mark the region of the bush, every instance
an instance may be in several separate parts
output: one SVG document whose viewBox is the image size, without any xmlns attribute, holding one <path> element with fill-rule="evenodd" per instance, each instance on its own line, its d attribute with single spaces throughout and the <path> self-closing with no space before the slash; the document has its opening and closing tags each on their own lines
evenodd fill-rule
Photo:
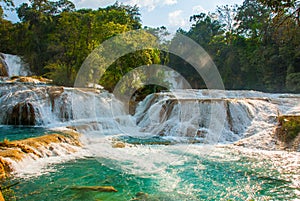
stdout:
<svg viewBox="0 0 300 201">
<path fill-rule="evenodd" d="M 279 118 L 278 116 L 279 126 L 280 126 L 278 131 L 277 134 L 280 140 L 285 142 L 289 142 L 295 139 L 300 133 L 300 116 L 280 116 Z"/>
</svg>

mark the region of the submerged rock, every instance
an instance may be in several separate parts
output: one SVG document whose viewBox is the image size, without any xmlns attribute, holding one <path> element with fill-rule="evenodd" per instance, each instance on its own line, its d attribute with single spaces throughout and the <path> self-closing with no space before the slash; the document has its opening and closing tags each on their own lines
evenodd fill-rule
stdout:
<svg viewBox="0 0 300 201">
<path fill-rule="evenodd" d="M 119 192 L 112 186 L 78 186 L 74 187 L 71 187 L 72 190 L 76 190 L 89 191 L 106 192 Z"/>
<path fill-rule="evenodd" d="M 150 196 L 146 193 L 142 192 L 138 192 L 136 195 L 136 197 L 131 200 L 147 200 L 149 197 Z"/>
</svg>

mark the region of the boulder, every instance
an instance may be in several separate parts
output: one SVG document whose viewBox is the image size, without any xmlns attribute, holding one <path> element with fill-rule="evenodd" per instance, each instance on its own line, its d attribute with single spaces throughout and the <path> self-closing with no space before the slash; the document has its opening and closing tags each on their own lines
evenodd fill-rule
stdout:
<svg viewBox="0 0 300 201">
<path fill-rule="evenodd" d="M 125 143 L 121 142 L 114 142 L 112 145 L 113 148 L 125 148 L 126 147 Z"/>
<path fill-rule="evenodd" d="M 2 76 L 7 77 L 8 75 L 7 66 L 5 62 L 2 54 L 0 54 L 0 76 Z"/>
<path fill-rule="evenodd" d="M 280 116 L 277 118 L 278 122 L 278 124 L 275 130 L 275 137 L 278 139 L 277 144 L 282 148 L 286 150 L 296 151 L 300 151 L 300 116 L 293 115 L 295 116 Z"/>
<path fill-rule="evenodd" d="M 52 100 L 53 100 L 58 97 L 61 96 L 61 95 L 64 91 L 64 87 L 58 86 L 52 86 L 54 87 L 51 87 L 48 89 L 48 93 L 51 99 Z"/>
</svg>

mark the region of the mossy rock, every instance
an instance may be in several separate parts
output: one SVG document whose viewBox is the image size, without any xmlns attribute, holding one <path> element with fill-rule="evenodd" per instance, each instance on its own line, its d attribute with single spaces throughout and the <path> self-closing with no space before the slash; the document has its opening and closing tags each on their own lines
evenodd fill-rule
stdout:
<svg viewBox="0 0 300 201">
<path fill-rule="evenodd" d="M 277 133 L 280 140 L 287 142 L 292 140 L 296 138 L 299 135 L 300 131 L 300 116 L 282 116 L 278 117 L 279 128 L 279 132 Z"/>
<path fill-rule="evenodd" d="M 283 143 L 286 149 L 287 148 L 293 150 L 297 150 L 299 149 L 300 137 L 300 116 L 279 116 L 278 119 L 278 126 L 277 126 L 275 134 L 279 141 L 283 142 Z"/>
</svg>

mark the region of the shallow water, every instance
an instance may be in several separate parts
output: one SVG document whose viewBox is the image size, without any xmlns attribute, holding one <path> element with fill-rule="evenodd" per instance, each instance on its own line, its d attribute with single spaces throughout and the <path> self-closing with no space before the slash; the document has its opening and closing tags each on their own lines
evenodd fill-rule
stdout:
<svg viewBox="0 0 300 201">
<path fill-rule="evenodd" d="M 299 178 L 299 153 L 275 152 L 240 150 L 228 148 L 196 144 L 178 144 L 166 146 L 162 145 L 151 145 L 148 138 L 145 144 L 136 145 L 133 139 L 133 145 L 122 149 L 115 149 L 104 146 L 109 140 L 98 144 L 99 148 L 97 153 L 92 147 L 90 150 L 93 156 L 78 158 L 65 163 L 51 164 L 40 171 L 41 175 L 31 174 L 19 176 L 17 173 L 15 180 L 21 183 L 14 188 L 17 200 L 87 200 L 113 200 L 118 201 L 136 199 L 143 200 L 164 200 L 168 201 L 177 200 L 252 200 L 298 200 L 300 187 L 294 185 Z M 113 186 L 119 192 L 97 192 L 71 189 L 80 186 Z M 109 151 L 106 153 L 101 153 L 104 149 Z"/>
<path fill-rule="evenodd" d="M 46 156 L 42 158 L 26 158 L 21 162 L 14 162 L 15 173 L 13 182 L 21 182 L 14 189 L 18 200 L 42 200 L 46 201 L 59 200 L 90 200 L 119 201 L 135 199 L 140 200 L 164 200 L 168 201 L 177 200 L 263 200 L 300 200 L 300 152 L 270 151 L 259 150 L 260 147 L 270 147 L 269 139 L 277 122 L 274 116 L 283 111 L 289 114 L 299 114 L 299 96 L 283 98 L 267 94 L 244 91 L 230 92 L 225 96 L 219 98 L 232 97 L 225 101 L 216 99 L 216 110 L 220 109 L 226 120 L 224 125 L 219 123 L 224 121 L 211 121 L 210 114 L 210 104 L 203 90 L 196 98 L 198 106 L 189 102 L 189 91 L 182 91 L 179 97 L 183 104 L 174 103 L 174 107 L 166 107 L 172 105 L 169 99 L 160 93 L 158 103 L 147 104 L 147 100 L 140 104 L 135 117 L 129 116 L 125 113 L 122 104 L 109 94 L 103 93 L 97 95 L 73 89 L 65 89 L 53 108 L 52 104 L 47 94 L 45 88 L 37 88 L 30 90 L 25 89 L 24 95 L 28 93 L 41 113 L 39 122 L 46 127 L 73 125 L 83 134 L 82 138 L 83 148 L 76 148 L 78 152 L 73 155 L 68 152 L 60 151 L 61 144 L 55 146 L 56 155 Z M 35 127 L 6 127 L 0 127 L 0 139 L 14 140 L 40 136 L 53 131 L 47 129 Z M 113 186 L 119 192 L 96 192 L 71 189 L 79 186 Z M 263 136 L 250 140 L 253 149 L 245 149 L 224 144 L 231 143 L 248 136 Z M 125 148 L 114 148 L 113 143 L 120 141 L 125 144 Z M 7 104 L 14 100 L 18 102 L 12 94 L 8 94 Z M 249 99 L 239 98 L 249 93 Z M 214 126 L 218 126 L 220 132 L 214 132 Z M 72 100 L 77 100 L 72 106 L 68 103 Z M 200 114 L 194 111 L 200 106 Z M 15 87 L 15 91 L 19 92 L 19 87 Z M 223 146 L 215 145 L 223 142 Z M 170 108 L 169 113 L 164 108 Z M 200 142 L 209 144 L 196 144 Z"/>
<path fill-rule="evenodd" d="M 36 137 L 44 135 L 54 133 L 58 133 L 55 131 L 53 131 L 43 127 L 35 127 L 17 126 L 0 126 L 0 141 L 2 141 L 5 139 L 7 139 L 11 141 L 14 140 L 19 140 L 29 138 Z"/>
</svg>

